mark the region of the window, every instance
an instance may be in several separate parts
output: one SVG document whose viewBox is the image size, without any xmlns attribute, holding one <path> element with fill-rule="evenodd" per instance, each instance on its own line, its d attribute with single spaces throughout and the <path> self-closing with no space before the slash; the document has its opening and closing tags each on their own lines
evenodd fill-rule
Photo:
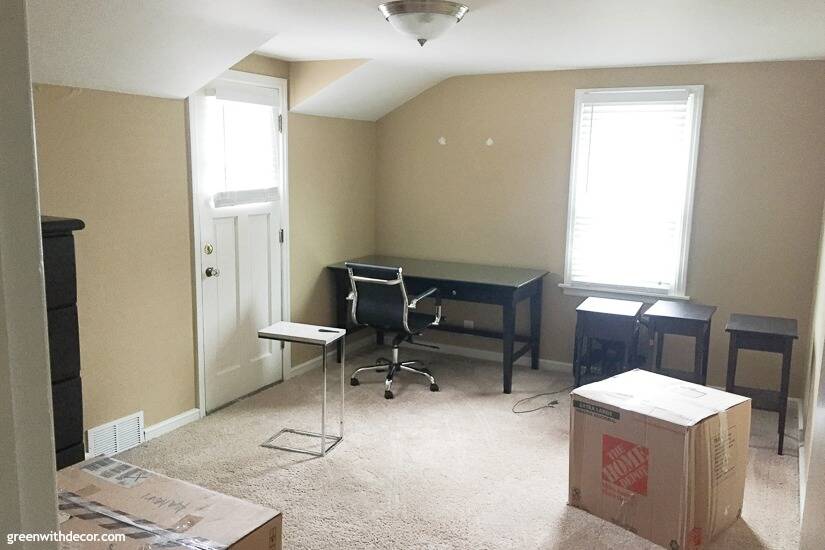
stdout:
<svg viewBox="0 0 825 550">
<path fill-rule="evenodd" d="M 213 89 L 208 89 L 206 106 L 209 132 L 209 158 L 213 206 L 220 207 L 274 201 L 278 200 L 282 174 L 281 159 L 281 137 L 278 127 L 278 116 L 280 112 L 280 89 L 219 80 Z"/>
<path fill-rule="evenodd" d="M 703 91 L 703 86 L 576 90 L 564 287 L 576 291 L 602 291 L 674 296 L 684 296 L 695 171 Z"/>
</svg>

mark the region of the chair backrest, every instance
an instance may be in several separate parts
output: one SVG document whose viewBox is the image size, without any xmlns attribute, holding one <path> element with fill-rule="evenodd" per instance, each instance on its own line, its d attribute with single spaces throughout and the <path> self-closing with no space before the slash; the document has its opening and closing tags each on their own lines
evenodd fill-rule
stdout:
<svg viewBox="0 0 825 550">
<path fill-rule="evenodd" d="M 403 279 L 401 267 L 389 267 L 352 263 L 345 263 L 347 268 L 353 293 L 351 315 L 354 323 L 390 331 L 407 331 L 408 298 Z"/>
</svg>

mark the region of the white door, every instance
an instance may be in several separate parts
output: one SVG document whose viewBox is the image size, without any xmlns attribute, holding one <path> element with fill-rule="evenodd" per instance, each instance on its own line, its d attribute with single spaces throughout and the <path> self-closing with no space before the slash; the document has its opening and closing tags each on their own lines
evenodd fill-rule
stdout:
<svg viewBox="0 0 825 550">
<path fill-rule="evenodd" d="M 200 286 L 204 400 L 207 412 L 282 379 L 283 375 L 283 351 L 279 342 L 258 339 L 256 331 L 282 319 L 282 202 L 284 175 L 284 140 L 280 122 L 285 91 L 282 80 L 240 75 L 231 71 L 190 98 L 189 104 L 192 136 L 193 189 L 199 237 L 200 276 L 195 279 Z"/>
</svg>

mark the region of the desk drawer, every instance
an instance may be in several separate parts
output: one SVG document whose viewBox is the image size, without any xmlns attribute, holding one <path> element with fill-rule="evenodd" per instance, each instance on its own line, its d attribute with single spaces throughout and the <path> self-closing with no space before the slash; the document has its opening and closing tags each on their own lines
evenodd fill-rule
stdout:
<svg viewBox="0 0 825 550">
<path fill-rule="evenodd" d="M 513 289 L 499 286 L 468 283 L 450 282 L 411 278 L 405 281 L 411 295 L 415 295 L 434 287 L 438 289 L 440 297 L 445 300 L 451 300 L 495 304 L 500 304 L 512 301 L 513 297 Z"/>
</svg>

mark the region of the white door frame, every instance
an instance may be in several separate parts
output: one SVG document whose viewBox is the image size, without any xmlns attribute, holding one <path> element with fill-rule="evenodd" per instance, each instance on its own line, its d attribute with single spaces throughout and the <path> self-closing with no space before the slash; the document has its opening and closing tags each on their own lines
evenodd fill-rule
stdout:
<svg viewBox="0 0 825 550">
<path fill-rule="evenodd" d="M 3 496 L 3 509 L 0 513 L 0 531 L 7 533 L 48 533 L 57 530 L 55 459 L 51 399 L 51 391 L 38 186 L 26 5 L 24 0 L 0 2 L 0 64 L 5 72 L 0 88 L 0 219 L 0 431 L 3 435 L 3 444 L 0 448 L 0 468 L 2 472 L 0 492 Z M 51 544 L 20 541 L 21 549 L 57 548 L 56 542 Z"/>
<path fill-rule="evenodd" d="M 197 133 L 193 127 L 193 118 L 190 113 L 191 103 L 187 97 L 186 106 L 186 116 L 188 139 L 188 152 L 190 183 L 190 199 L 192 231 L 192 282 L 194 297 L 195 335 L 195 350 L 197 369 L 197 406 L 201 419 L 206 415 L 204 331 L 201 274 L 203 269 L 201 249 L 200 212 L 198 197 L 198 190 L 201 176 L 200 168 L 193 158 L 193 151 L 197 151 Z M 280 248 L 281 256 L 281 318 L 285 321 L 290 321 L 290 280 L 289 245 L 290 241 L 289 218 L 288 120 L 287 112 L 288 84 L 286 79 L 229 70 L 222 74 L 218 79 L 239 83 L 281 89 L 279 95 L 281 118 L 282 141 L 283 145 L 281 198 L 279 202 L 281 225 L 284 232 L 284 240 Z M 291 346 L 287 342 L 282 351 L 282 378 L 286 379 L 291 367 Z"/>
</svg>

